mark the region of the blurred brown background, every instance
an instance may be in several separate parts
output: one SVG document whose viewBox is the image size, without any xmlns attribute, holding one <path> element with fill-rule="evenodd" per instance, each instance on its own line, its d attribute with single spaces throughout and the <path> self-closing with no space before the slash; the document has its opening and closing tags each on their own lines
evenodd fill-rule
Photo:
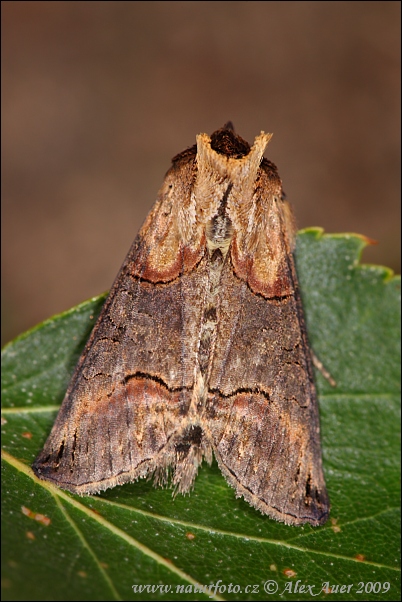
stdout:
<svg viewBox="0 0 402 602">
<path fill-rule="evenodd" d="M 365 250 L 364 261 L 385 264 L 399 271 L 399 168 L 400 2 L 240 2 L 19 2 L 4 1 L 2 5 L 3 117 L 2 121 L 3 181 L 3 338 L 4 342 L 34 324 L 109 288 L 141 224 L 150 209 L 172 156 L 194 143 L 197 132 L 211 133 L 231 119 L 241 135 L 250 141 L 263 129 L 275 133 L 266 155 L 278 165 L 289 200 L 293 203 L 299 227 L 322 226 L 329 232 L 359 232 L 379 241 L 379 245 Z"/>
</svg>

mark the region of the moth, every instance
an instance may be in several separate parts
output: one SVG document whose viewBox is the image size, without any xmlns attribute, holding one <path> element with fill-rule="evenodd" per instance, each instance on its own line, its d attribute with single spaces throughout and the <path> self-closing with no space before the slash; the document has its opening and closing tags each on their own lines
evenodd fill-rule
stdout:
<svg viewBox="0 0 402 602">
<path fill-rule="evenodd" d="M 32 466 L 37 476 L 78 494 L 91 494 L 153 474 L 157 486 L 171 483 L 177 493 L 190 493 L 203 458 L 210 464 L 214 456 L 224 477 L 240 496 L 264 514 L 290 525 L 325 523 L 330 509 L 322 468 L 318 406 L 308 342 L 293 255 L 295 240 L 294 220 L 275 165 L 262 156 L 272 135 L 261 132 L 251 146 L 234 132 L 231 122 L 211 135 L 200 134 L 195 145 L 174 157 L 154 206 L 128 253 L 76 368 L 49 438 Z"/>
</svg>

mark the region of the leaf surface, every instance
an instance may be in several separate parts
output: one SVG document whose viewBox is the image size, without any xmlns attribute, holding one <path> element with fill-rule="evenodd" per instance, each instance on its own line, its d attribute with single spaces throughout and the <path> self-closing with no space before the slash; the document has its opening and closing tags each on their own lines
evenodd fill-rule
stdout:
<svg viewBox="0 0 402 602">
<path fill-rule="evenodd" d="M 366 239 L 357 235 L 323 235 L 319 228 L 299 232 L 296 258 L 311 347 L 338 384 L 333 389 L 319 372 L 316 376 L 320 405 L 324 467 L 331 504 L 330 520 L 321 528 L 287 526 L 263 516 L 234 494 L 215 465 L 201 467 L 191 496 L 172 498 L 171 490 L 155 489 L 149 480 L 114 488 L 97 496 L 74 496 L 34 477 L 30 466 L 48 436 L 72 373 L 105 298 L 97 297 L 45 322 L 6 345 L 2 353 L 3 511 L 3 600 L 297 600 L 327 599 L 329 586 L 336 600 L 394 600 L 400 598 L 399 547 L 399 394 L 400 372 L 399 310 L 400 280 L 384 267 L 359 265 L 359 258 Z M 197 585 L 218 584 L 217 590 L 195 593 Z"/>
</svg>

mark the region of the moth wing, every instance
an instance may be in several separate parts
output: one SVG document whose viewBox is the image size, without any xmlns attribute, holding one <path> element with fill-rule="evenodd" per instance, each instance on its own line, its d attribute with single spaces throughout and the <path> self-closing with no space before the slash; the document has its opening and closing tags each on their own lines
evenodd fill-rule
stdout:
<svg viewBox="0 0 402 602">
<path fill-rule="evenodd" d="M 243 264 L 239 267 L 239 259 L 234 246 L 225 266 L 221 282 L 222 297 L 219 312 L 219 323 L 213 364 L 209 384 L 209 393 L 206 412 L 208 430 L 214 452 L 221 470 L 236 492 L 263 513 L 289 524 L 301 524 L 307 522 L 316 525 L 325 522 L 329 511 L 329 503 L 323 476 L 320 445 L 318 406 L 302 309 L 287 228 L 287 209 L 278 203 L 270 225 L 272 237 L 262 241 L 253 258 L 243 257 Z M 262 257 L 257 257 L 259 249 L 280 264 L 280 270 L 267 268 L 264 275 Z"/>
<path fill-rule="evenodd" d="M 77 493 L 93 493 L 137 478 L 157 470 L 162 481 L 170 465 L 175 463 L 174 435 L 187 415 L 194 381 L 194 369 L 201 312 L 195 297 L 205 286 L 205 272 L 204 247 L 199 243 L 196 251 L 182 247 L 176 212 L 177 203 L 172 194 L 172 182 L 185 180 L 186 170 L 191 172 L 192 156 L 186 156 L 184 165 L 172 169 L 182 169 L 181 178 L 167 176 L 159 198 L 125 260 L 78 364 L 50 435 L 33 466 L 37 475 Z M 185 188 L 176 192 L 182 204 L 186 201 Z M 181 486 L 186 489 L 195 475 L 191 473 Z"/>
</svg>

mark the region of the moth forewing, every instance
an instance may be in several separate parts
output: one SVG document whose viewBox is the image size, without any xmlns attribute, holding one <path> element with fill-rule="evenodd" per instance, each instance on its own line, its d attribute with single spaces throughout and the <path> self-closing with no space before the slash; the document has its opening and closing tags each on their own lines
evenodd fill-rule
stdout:
<svg viewBox="0 0 402 602">
<path fill-rule="evenodd" d="M 290 207 L 283 199 L 281 181 L 274 165 L 262 157 L 271 135 L 260 133 L 252 148 L 228 125 L 210 135 L 198 135 L 196 145 L 174 158 L 153 210 L 147 218 L 122 267 L 76 369 L 51 434 L 33 466 L 36 474 L 76 493 L 94 493 L 154 473 L 156 484 L 164 485 L 170 480 L 178 492 L 189 493 L 203 458 L 211 462 L 214 454 L 227 481 L 252 505 L 268 516 L 289 524 L 322 524 L 328 518 L 329 506 L 322 469 L 318 409 L 309 349 L 292 253 L 295 229 Z"/>
</svg>

